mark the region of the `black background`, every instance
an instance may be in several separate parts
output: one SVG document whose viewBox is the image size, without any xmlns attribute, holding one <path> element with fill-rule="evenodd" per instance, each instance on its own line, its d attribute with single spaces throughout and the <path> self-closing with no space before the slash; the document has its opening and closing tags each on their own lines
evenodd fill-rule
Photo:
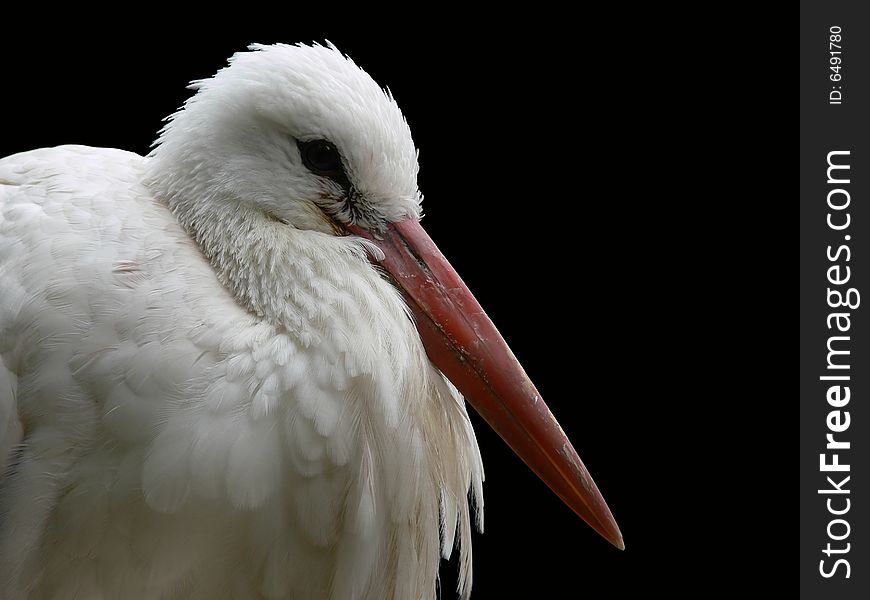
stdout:
<svg viewBox="0 0 870 600">
<path fill-rule="evenodd" d="M 641 166 L 655 155 L 645 129 L 661 117 L 642 99 L 657 93 L 654 87 L 631 71 L 643 67 L 644 55 L 616 69 L 583 40 L 591 24 L 537 25 L 521 16 L 497 26 L 486 20 L 439 23 L 431 34 L 399 26 L 311 27 L 278 17 L 268 24 L 241 24 L 230 15 L 219 24 L 176 25 L 143 21 L 139 33 L 114 25 L 18 31 L 10 24 L 1 40 L 3 123 L 0 156 L 37 147 L 71 143 L 115 147 L 146 154 L 164 118 L 188 98 L 187 82 L 212 75 L 230 55 L 251 43 L 332 41 L 394 94 L 409 121 L 421 158 L 420 187 L 426 197 L 424 226 L 484 306 L 562 424 L 601 489 L 625 536 L 626 552 L 617 551 L 574 515 L 473 415 L 486 469 L 486 532 L 474 541 L 474 598 L 622 597 L 641 590 L 671 593 L 722 567 L 702 544 L 717 543 L 719 511 L 697 509 L 711 499 L 692 458 L 703 430 L 686 428 L 666 415 L 690 409 L 678 382 L 679 361 L 657 372 L 646 365 L 660 356 L 677 323 L 657 312 L 657 299 L 674 293 L 682 276 L 660 260 L 655 239 L 632 240 L 629 233 L 651 216 L 654 197 L 668 194 Z M 453 564 L 441 569 L 445 599 L 454 585 Z"/>
</svg>

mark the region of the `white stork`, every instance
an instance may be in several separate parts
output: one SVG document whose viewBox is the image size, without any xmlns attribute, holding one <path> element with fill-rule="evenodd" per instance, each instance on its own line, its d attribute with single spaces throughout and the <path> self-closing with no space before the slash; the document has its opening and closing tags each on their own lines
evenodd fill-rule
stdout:
<svg viewBox="0 0 870 600">
<path fill-rule="evenodd" d="M 334 47 L 274 45 L 238 54 L 212 78 L 192 84 L 197 91 L 164 127 L 155 149 L 145 158 L 122 150 L 69 146 L 29 151 L 0 161 L 0 599 L 409 599 L 434 598 L 440 559 L 461 548 L 459 595 L 470 594 L 472 502 L 481 528 L 483 467 L 462 396 L 572 509 L 613 544 L 623 547 L 618 527 L 574 449 L 485 313 L 420 226 L 417 155 L 408 127 L 392 97 Z"/>
</svg>

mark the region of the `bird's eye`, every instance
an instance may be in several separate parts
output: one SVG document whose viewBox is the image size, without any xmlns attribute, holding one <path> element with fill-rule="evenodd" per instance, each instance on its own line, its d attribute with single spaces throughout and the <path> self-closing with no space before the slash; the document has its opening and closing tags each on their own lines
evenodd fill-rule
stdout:
<svg viewBox="0 0 870 600">
<path fill-rule="evenodd" d="M 299 147 L 302 160 L 305 167 L 316 174 L 334 178 L 343 172 L 341 158 L 335 146 L 326 140 L 313 140 L 305 142 L 299 141 Z"/>
</svg>

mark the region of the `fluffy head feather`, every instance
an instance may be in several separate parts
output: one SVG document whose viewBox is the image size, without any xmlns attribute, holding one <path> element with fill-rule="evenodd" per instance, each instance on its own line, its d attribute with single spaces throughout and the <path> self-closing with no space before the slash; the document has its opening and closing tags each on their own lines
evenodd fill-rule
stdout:
<svg viewBox="0 0 870 600">
<path fill-rule="evenodd" d="M 191 202 L 237 202 L 265 212 L 296 227 L 331 232 L 331 226 L 322 213 L 341 214 L 341 191 L 333 182 L 310 172 L 302 163 L 297 142 L 324 139 L 336 145 L 359 201 L 369 208 L 363 226 L 419 215 L 421 196 L 417 188 L 418 159 L 409 128 L 393 97 L 333 46 L 280 45 L 252 45 L 251 52 L 236 53 L 228 66 L 211 78 L 192 83 L 197 92 L 166 124 L 151 155 L 153 159 L 150 171 L 153 187 L 181 214 L 196 207 L 183 206 Z"/>
</svg>

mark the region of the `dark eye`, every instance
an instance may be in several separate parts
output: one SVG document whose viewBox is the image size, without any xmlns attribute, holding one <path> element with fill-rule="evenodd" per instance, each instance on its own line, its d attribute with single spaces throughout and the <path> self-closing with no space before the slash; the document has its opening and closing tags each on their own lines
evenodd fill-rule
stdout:
<svg viewBox="0 0 870 600">
<path fill-rule="evenodd" d="M 299 141 L 299 147 L 302 161 L 306 168 L 319 175 L 335 178 L 344 172 L 340 156 L 336 147 L 326 140 L 314 140 L 305 142 Z"/>
</svg>

